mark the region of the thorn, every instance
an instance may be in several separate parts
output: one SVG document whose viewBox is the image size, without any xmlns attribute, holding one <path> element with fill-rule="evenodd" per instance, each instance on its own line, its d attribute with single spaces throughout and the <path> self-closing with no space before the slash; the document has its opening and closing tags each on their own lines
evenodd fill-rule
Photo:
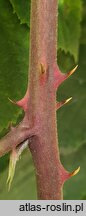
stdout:
<svg viewBox="0 0 86 216">
<path fill-rule="evenodd" d="M 61 165 L 61 178 L 62 184 L 65 184 L 63 183 L 71 177 L 76 175 L 80 170 L 80 166 L 75 170 L 74 171 L 70 173 L 64 169 L 66 168 L 63 167 L 63 165 Z"/>
<path fill-rule="evenodd" d="M 80 165 L 77 169 L 70 173 L 70 177 L 75 176 L 80 170 Z"/>
<path fill-rule="evenodd" d="M 56 110 L 57 110 L 63 106 L 64 105 L 68 103 L 72 98 L 72 97 L 69 98 L 60 102 L 57 102 L 56 105 Z"/>
<path fill-rule="evenodd" d="M 16 105 L 16 101 L 11 100 L 8 96 L 8 100 L 12 103 Z"/>
<path fill-rule="evenodd" d="M 14 101 L 9 98 L 8 98 L 10 102 L 20 107 L 25 111 L 28 109 L 28 102 L 29 94 L 28 89 L 25 95 L 22 99 L 18 101 Z"/>
<path fill-rule="evenodd" d="M 76 67 L 69 72 L 67 73 L 67 77 L 71 76 L 76 70 L 78 66 L 77 64 Z"/>
<path fill-rule="evenodd" d="M 54 67 L 54 87 L 56 90 L 59 86 L 61 84 L 69 77 L 75 72 L 78 66 L 77 64 L 76 67 L 69 72 L 65 74 L 60 71 L 58 67 L 58 65 Z"/>
</svg>

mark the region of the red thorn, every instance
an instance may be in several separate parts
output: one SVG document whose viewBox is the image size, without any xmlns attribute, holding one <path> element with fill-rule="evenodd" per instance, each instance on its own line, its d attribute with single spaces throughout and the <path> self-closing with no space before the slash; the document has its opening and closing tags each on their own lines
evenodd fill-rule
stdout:
<svg viewBox="0 0 86 216">
<path fill-rule="evenodd" d="M 76 175 L 80 170 L 80 166 L 75 170 L 74 171 L 70 173 L 64 169 L 64 167 L 62 165 L 61 172 L 61 178 L 62 184 L 65 184 L 63 183 L 71 177 Z"/>
<path fill-rule="evenodd" d="M 25 111 L 27 110 L 28 106 L 28 102 L 29 94 L 28 89 L 25 95 L 22 99 L 18 101 L 14 101 L 9 98 L 7 99 L 11 100 L 9 101 L 16 105 L 20 107 Z"/>
<path fill-rule="evenodd" d="M 80 165 L 77 169 L 70 173 L 70 177 L 75 176 L 80 170 Z"/>
<path fill-rule="evenodd" d="M 60 108 L 64 105 L 68 103 L 72 98 L 71 96 L 69 99 L 64 100 L 60 102 L 57 102 L 56 105 L 56 110 L 58 110 Z"/>
<path fill-rule="evenodd" d="M 69 72 L 67 74 L 67 78 L 73 74 L 76 70 L 78 66 L 77 64 L 76 67 Z"/>
<path fill-rule="evenodd" d="M 62 73 L 59 69 L 58 66 L 54 66 L 54 87 L 55 89 L 59 87 L 59 85 L 65 81 L 65 80 L 75 72 L 78 66 L 78 64 L 76 67 L 66 74 Z"/>
</svg>

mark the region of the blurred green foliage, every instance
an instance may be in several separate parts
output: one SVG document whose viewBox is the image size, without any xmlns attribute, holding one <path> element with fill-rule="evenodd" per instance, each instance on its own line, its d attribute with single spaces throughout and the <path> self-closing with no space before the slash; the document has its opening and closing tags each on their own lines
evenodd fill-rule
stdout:
<svg viewBox="0 0 86 216">
<path fill-rule="evenodd" d="M 75 62 L 77 62 L 78 58 L 79 47 L 80 31 L 81 33 L 80 23 L 82 16 L 82 1 L 80 0 L 73 1 L 69 0 L 59 0 L 59 12 L 58 16 L 59 20 L 58 29 L 58 48 L 60 48 L 66 52 L 64 53 L 68 53 L 69 51 L 69 54 L 74 56 Z"/>
<path fill-rule="evenodd" d="M 60 109 L 57 114 L 58 122 L 58 127 L 59 143 L 61 156 L 61 160 L 67 170 L 71 171 L 79 166 L 81 167 L 81 171 L 77 176 L 73 177 L 65 183 L 64 188 L 64 199 L 86 199 L 86 188 L 85 184 L 86 180 L 86 176 L 85 172 L 86 162 L 85 154 L 86 150 L 86 135 L 85 131 L 86 125 L 86 96 L 85 92 L 86 84 L 86 76 L 85 72 L 86 68 L 86 61 L 85 59 L 86 53 L 86 0 L 78 0 L 74 1 L 68 0 L 59 0 L 59 22 L 58 27 L 59 31 L 58 38 L 58 63 L 60 68 L 63 72 L 67 72 L 74 67 L 77 61 L 79 65 L 77 72 L 60 86 L 57 96 L 59 101 L 68 98 L 72 96 L 73 98 L 71 102 Z M 18 108 L 13 105 L 8 101 L 8 97 L 15 100 L 19 99 L 24 95 L 27 86 L 28 70 L 29 48 L 30 15 L 30 1 L 18 0 L 0 0 L 0 132 L 1 130 L 0 136 L 2 137 L 9 129 L 9 125 L 11 121 L 14 125 L 21 119 L 23 115 L 22 110 Z M 5 157 L 0 158 L 0 199 L 36 199 L 36 186 L 35 179 L 34 168 L 31 156 L 29 151 L 25 150 L 20 160 L 17 164 L 16 171 L 10 192 L 8 190 L 6 183 L 8 171 L 9 154 L 4 156 Z"/>
</svg>

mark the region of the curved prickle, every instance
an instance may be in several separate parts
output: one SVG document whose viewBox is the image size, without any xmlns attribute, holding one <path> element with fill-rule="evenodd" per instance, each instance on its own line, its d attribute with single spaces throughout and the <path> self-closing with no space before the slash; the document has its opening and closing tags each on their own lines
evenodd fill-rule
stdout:
<svg viewBox="0 0 86 216">
<path fill-rule="evenodd" d="M 63 106 L 64 105 L 68 103 L 72 98 L 72 97 L 69 98 L 60 102 L 57 102 L 56 105 L 56 110 L 57 110 Z"/>
<path fill-rule="evenodd" d="M 77 64 L 74 69 L 73 69 L 69 72 L 67 74 L 67 78 L 73 74 L 76 70 L 78 66 Z"/>
<path fill-rule="evenodd" d="M 59 66 L 54 66 L 54 88 L 57 89 L 61 83 L 62 83 L 75 72 L 78 66 L 78 64 L 76 67 L 69 72 L 65 74 L 61 72 L 59 68 L 57 67 Z"/>
<path fill-rule="evenodd" d="M 70 177 L 75 176 L 80 170 L 80 165 L 77 169 L 70 173 Z"/>
<path fill-rule="evenodd" d="M 65 170 L 63 166 L 61 168 L 61 180 L 62 184 L 65 184 L 63 183 L 71 177 L 76 175 L 76 173 L 77 175 L 80 170 L 80 166 L 75 170 L 72 172 L 71 173 Z"/>
<path fill-rule="evenodd" d="M 9 98 L 8 98 L 10 102 L 11 102 L 16 105 L 20 107 L 25 111 L 28 109 L 28 102 L 29 92 L 28 89 L 25 95 L 22 99 L 18 101 L 12 100 Z"/>
</svg>

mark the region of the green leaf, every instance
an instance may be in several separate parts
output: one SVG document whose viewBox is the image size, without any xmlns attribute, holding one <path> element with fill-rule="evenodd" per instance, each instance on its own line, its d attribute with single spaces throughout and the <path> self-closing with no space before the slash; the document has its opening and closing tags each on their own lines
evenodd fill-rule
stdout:
<svg viewBox="0 0 86 216">
<path fill-rule="evenodd" d="M 66 54 L 67 53 L 69 52 L 69 53 L 74 56 L 75 62 L 77 62 L 78 58 L 79 45 L 80 39 L 80 32 L 81 28 L 80 24 L 82 15 L 82 1 L 80 0 L 73 1 L 69 0 L 63 0 L 61 1 L 59 0 L 59 12 L 58 19 L 59 17 L 58 28 L 58 49 L 64 50 Z"/>
<path fill-rule="evenodd" d="M 13 12 L 17 14 L 18 18 L 19 19 L 21 24 L 25 24 L 26 23 L 30 28 L 30 9 L 31 1 L 29 0 L 20 0 L 22 1 L 18 0 L 9 0 L 12 5 L 13 9 Z"/>
<path fill-rule="evenodd" d="M 20 25 L 20 21 L 18 19 L 16 14 L 13 14 L 13 10 L 11 5 L 9 1 L 5 0 L 1 0 L 0 3 L 0 131 L 4 130 L 2 129 L 4 128 L 8 128 L 10 122 L 16 123 L 18 116 L 21 114 L 22 110 L 18 108 L 15 107 L 15 105 L 11 104 L 8 99 L 9 96 L 9 98 L 17 100 L 23 97 L 25 93 L 27 86 L 28 63 L 29 55 L 29 30 L 27 26 L 25 25 Z"/>
</svg>

